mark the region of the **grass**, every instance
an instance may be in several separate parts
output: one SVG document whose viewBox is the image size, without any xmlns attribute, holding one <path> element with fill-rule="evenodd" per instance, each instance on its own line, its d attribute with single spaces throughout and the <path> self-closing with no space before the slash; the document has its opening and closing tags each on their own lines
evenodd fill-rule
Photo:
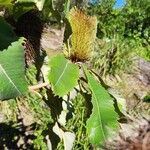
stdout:
<svg viewBox="0 0 150 150">
<path fill-rule="evenodd" d="M 130 71 L 132 70 L 133 60 L 134 54 L 134 50 L 131 44 L 123 38 L 117 36 L 112 39 L 97 39 L 95 45 L 95 50 L 92 58 L 91 61 L 92 68 L 94 68 L 98 71 L 101 76 L 112 75 L 118 74 L 126 71 Z"/>
<path fill-rule="evenodd" d="M 47 106 L 47 105 L 43 99 L 43 96 L 47 95 L 46 94 L 46 89 L 43 89 L 36 93 L 28 93 L 24 96 L 16 99 L 12 99 L 8 101 L 1 102 L 0 105 L 1 111 L 5 116 L 5 120 L 9 126 L 10 123 L 12 123 L 15 125 L 19 124 L 18 119 L 18 115 L 22 114 L 26 116 L 23 117 L 23 121 L 27 122 L 30 117 L 33 119 L 30 123 L 36 123 L 36 125 L 34 129 L 33 128 L 33 133 L 34 139 L 32 140 L 32 144 L 34 148 L 35 149 L 40 150 L 47 150 L 47 144 L 45 138 L 48 133 L 50 129 L 49 128 L 53 123 L 53 118 L 51 114 L 53 110 Z M 88 112 L 86 108 L 86 103 L 84 97 L 80 95 L 79 95 L 74 99 L 72 101 L 73 110 L 73 115 L 71 119 L 67 120 L 66 126 L 62 127 L 64 131 L 69 131 L 74 132 L 76 136 L 75 141 L 73 146 L 73 150 L 86 150 L 90 148 L 90 145 L 86 131 L 86 126 L 85 128 L 87 117 L 88 119 L 87 114 Z M 36 70 L 34 66 L 33 66 L 27 70 L 27 78 L 28 82 L 30 85 L 37 84 L 37 81 L 35 80 Z M 61 150 L 64 149 L 64 145 L 62 141 L 60 141 L 57 146 L 57 150 Z M 25 121 L 25 118 L 27 118 L 27 121 Z"/>
<path fill-rule="evenodd" d="M 65 125 L 65 130 L 70 131 L 74 133 L 75 133 L 76 136 L 75 141 L 73 146 L 73 150 L 86 150 L 90 149 L 90 145 L 88 137 L 86 131 L 86 126 L 85 128 L 87 117 L 87 112 L 85 99 L 80 95 L 79 95 L 73 100 L 72 101 L 74 109 L 73 116 L 69 121 L 68 119 L 66 126 Z M 63 148 L 63 142 L 61 141 L 58 146 L 57 148 L 58 150 L 62 150 Z"/>
</svg>

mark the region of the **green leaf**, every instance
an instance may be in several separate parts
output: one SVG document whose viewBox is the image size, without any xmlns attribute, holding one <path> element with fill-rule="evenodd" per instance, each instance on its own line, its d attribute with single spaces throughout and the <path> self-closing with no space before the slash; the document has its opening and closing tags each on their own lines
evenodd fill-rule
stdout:
<svg viewBox="0 0 150 150">
<path fill-rule="evenodd" d="M 52 13 L 54 10 L 53 4 L 53 0 L 46 0 L 43 7 L 42 14 L 44 16 L 42 16 L 44 20 L 48 20 L 48 19 L 52 14 Z"/>
<path fill-rule="evenodd" d="M 72 63 L 68 60 L 65 58 L 63 54 L 59 54 L 52 58 L 49 64 L 51 68 L 50 72 L 48 77 L 50 82 L 51 82 L 53 91 L 54 93 L 55 94 L 61 97 L 63 96 L 73 89 L 74 86 L 76 85 L 79 78 L 79 70 L 78 66 Z"/>
<path fill-rule="evenodd" d="M 6 5 L 12 5 L 12 0 L 0 0 L 0 5 L 8 6 Z"/>
<path fill-rule="evenodd" d="M 69 0 L 65 0 L 64 7 L 64 14 L 67 15 L 70 9 L 70 5 L 71 1 Z"/>
<path fill-rule="evenodd" d="M 8 48 L 2 51 L 0 51 L 0 100 L 13 98 L 23 94 L 23 93 L 27 91 L 27 84 L 25 78 L 25 72 L 24 67 L 25 69 L 24 58 L 24 49 L 22 45 L 24 39 L 22 38 L 17 41 L 12 43 Z"/>
<path fill-rule="evenodd" d="M 15 20 L 18 20 L 19 18 L 20 17 L 24 14 L 31 10 L 35 8 L 35 4 L 33 3 L 16 3 L 13 8 L 13 16 Z"/>
<path fill-rule="evenodd" d="M 9 45 L 13 42 L 17 40 L 17 38 L 14 32 L 13 31 L 12 27 L 8 24 L 7 23 L 1 16 L 0 19 L 0 51 L 2 51 L 4 49 L 8 48 Z"/>
<path fill-rule="evenodd" d="M 42 10 L 45 2 L 45 0 L 35 0 L 35 3 L 37 7 L 39 10 L 40 12 Z"/>
<path fill-rule="evenodd" d="M 92 93 L 92 103 L 93 107 L 91 116 L 90 117 L 87 121 L 87 126 L 86 124 L 87 130 L 87 131 L 90 141 L 93 145 L 97 145 L 101 144 L 107 139 L 109 132 L 108 130 L 111 128 L 116 128 L 118 124 L 117 121 L 118 117 L 115 111 L 114 110 L 113 103 L 113 99 L 109 94 L 107 90 L 96 80 L 94 78 L 89 72 L 87 69 L 84 69 L 88 80 L 88 84 L 90 89 Z"/>
<path fill-rule="evenodd" d="M 18 0 L 15 2 L 24 3 L 35 3 L 35 4 L 39 10 L 40 12 L 42 10 L 45 2 L 45 0 Z"/>
</svg>

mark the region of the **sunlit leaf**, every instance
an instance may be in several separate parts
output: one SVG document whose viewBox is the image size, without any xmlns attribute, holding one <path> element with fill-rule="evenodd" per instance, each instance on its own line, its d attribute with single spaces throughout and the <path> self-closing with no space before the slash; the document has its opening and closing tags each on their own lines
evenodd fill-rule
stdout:
<svg viewBox="0 0 150 150">
<path fill-rule="evenodd" d="M 63 54 L 59 54 L 57 55 L 51 59 L 49 64 L 51 69 L 50 70 L 48 78 L 52 85 L 53 93 L 59 96 L 63 96 L 73 89 L 77 84 L 77 82 L 79 78 L 79 70 L 78 66 L 72 63 L 68 60 L 65 58 Z"/>
<path fill-rule="evenodd" d="M 67 15 L 69 11 L 70 7 L 70 5 L 71 1 L 69 0 L 65 0 L 64 7 L 64 14 Z"/>
<path fill-rule="evenodd" d="M 1 5 L 5 6 L 12 5 L 12 1 L 14 0 L 0 0 L 0 5 Z"/>
<path fill-rule="evenodd" d="M 85 73 L 87 77 L 88 81 L 88 84 L 92 94 L 92 103 L 93 107 L 91 116 L 90 117 L 87 121 L 87 126 L 86 124 L 87 130 L 87 132 L 91 143 L 95 145 L 98 145 L 103 143 L 107 138 L 109 134 L 109 129 L 113 128 L 113 129 L 117 127 L 118 123 L 117 122 L 118 117 L 115 111 L 114 110 L 113 103 L 113 99 L 109 94 L 107 90 L 96 80 L 94 78 L 90 73 L 89 71 L 85 69 Z"/>
<path fill-rule="evenodd" d="M 0 100 L 13 98 L 23 94 L 23 93 L 27 91 L 27 84 L 25 78 L 25 74 L 24 53 L 24 49 L 22 45 L 24 39 L 22 38 L 17 41 L 12 43 L 8 48 L 2 51 L 0 51 Z"/>
</svg>

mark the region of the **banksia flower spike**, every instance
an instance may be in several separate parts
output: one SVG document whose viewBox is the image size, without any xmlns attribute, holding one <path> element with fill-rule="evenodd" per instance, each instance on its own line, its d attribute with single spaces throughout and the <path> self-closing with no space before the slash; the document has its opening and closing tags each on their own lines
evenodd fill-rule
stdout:
<svg viewBox="0 0 150 150">
<path fill-rule="evenodd" d="M 83 11 L 76 8 L 72 8 L 69 13 L 68 15 L 68 19 L 72 29 L 71 42 L 70 59 L 73 61 L 79 61 L 83 62 L 89 60 L 91 56 L 93 48 L 94 48 L 94 42 L 96 37 L 97 23 L 97 18 L 94 16 L 90 16 L 86 15 Z"/>
</svg>

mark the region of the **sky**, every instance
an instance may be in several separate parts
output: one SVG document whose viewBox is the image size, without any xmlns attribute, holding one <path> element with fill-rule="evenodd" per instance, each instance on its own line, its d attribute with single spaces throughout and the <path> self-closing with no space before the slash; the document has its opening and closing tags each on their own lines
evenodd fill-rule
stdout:
<svg viewBox="0 0 150 150">
<path fill-rule="evenodd" d="M 116 3 L 114 7 L 116 8 L 120 8 L 120 7 L 124 6 L 125 2 L 125 0 L 116 0 Z M 89 0 L 93 3 L 94 3 L 98 0 Z"/>
<path fill-rule="evenodd" d="M 125 0 L 115 0 L 117 1 L 115 5 L 116 8 L 120 8 L 121 7 L 125 4 Z"/>
</svg>

